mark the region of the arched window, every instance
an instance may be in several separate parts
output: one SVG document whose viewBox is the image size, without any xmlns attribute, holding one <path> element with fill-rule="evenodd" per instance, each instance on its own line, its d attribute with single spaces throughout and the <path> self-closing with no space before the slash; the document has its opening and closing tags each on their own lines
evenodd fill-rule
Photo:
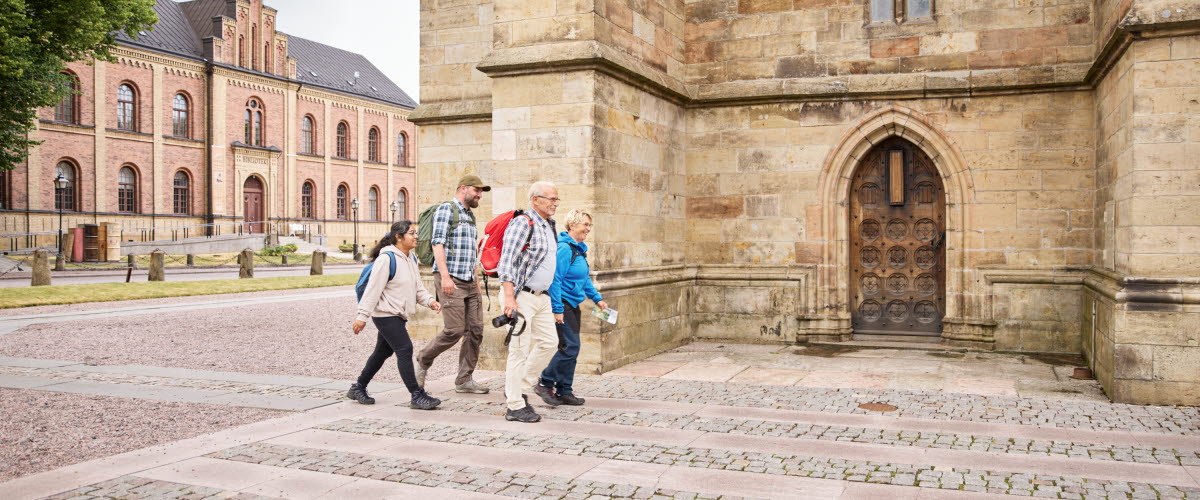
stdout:
<svg viewBox="0 0 1200 500">
<path fill-rule="evenodd" d="M 252 51 L 251 56 L 252 61 L 253 69 L 258 70 L 259 68 L 258 62 L 259 60 L 257 51 L 259 36 L 256 24 L 252 24 L 251 30 L 252 42 L 250 47 Z"/>
<path fill-rule="evenodd" d="M 264 108 L 259 100 L 252 98 L 247 101 L 244 116 L 244 142 L 249 145 L 263 146 L 263 130 L 264 126 L 262 117 Z"/>
<path fill-rule="evenodd" d="M 337 143 L 336 156 L 342 158 L 349 158 L 349 142 L 348 125 L 344 122 L 339 122 L 337 129 Z"/>
<path fill-rule="evenodd" d="M 398 135 L 397 144 L 397 157 L 396 164 L 402 166 L 408 166 L 407 159 L 407 135 L 402 133 Z"/>
<path fill-rule="evenodd" d="M 315 193 L 315 184 L 311 181 L 306 181 L 303 185 L 302 189 L 301 204 L 301 218 L 315 218 L 315 205 L 314 201 Z"/>
<path fill-rule="evenodd" d="M 188 174 L 181 170 L 176 172 L 173 179 L 173 212 L 176 214 L 190 214 L 190 180 Z"/>
<path fill-rule="evenodd" d="M 315 150 L 315 131 L 314 122 L 311 117 L 306 115 L 302 120 L 301 135 L 301 152 L 309 154 L 314 154 Z"/>
<path fill-rule="evenodd" d="M 405 190 L 401 189 L 397 194 L 396 202 L 398 203 L 397 220 L 407 220 L 407 194 Z"/>
<path fill-rule="evenodd" d="M 348 193 L 348 189 L 346 185 L 343 184 L 338 186 L 337 191 L 337 218 L 341 220 L 347 220 L 347 215 L 349 206 Z"/>
<path fill-rule="evenodd" d="M 132 86 L 128 84 L 122 84 L 118 87 L 117 98 L 117 128 L 121 130 L 136 131 L 137 123 L 136 95 Z"/>
<path fill-rule="evenodd" d="M 181 93 L 177 93 L 173 99 L 172 115 L 173 129 L 173 135 L 177 137 L 190 137 L 189 116 L 189 102 L 187 97 Z"/>
<path fill-rule="evenodd" d="M 369 190 L 368 195 L 368 214 L 369 220 L 381 220 L 379 213 L 379 192 L 377 187 L 372 186 Z"/>
<path fill-rule="evenodd" d="M 79 97 L 78 93 L 80 88 L 78 78 L 74 75 L 69 73 L 65 73 L 67 79 L 64 85 L 69 94 L 64 96 L 55 108 L 54 119 L 56 121 L 68 123 L 79 123 L 78 112 L 78 101 Z"/>
<path fill-rule="evenodd" d="M 10 176 L 7 169 L 0 169 L 0 209 L 12 209 L 11 205 L 10 184 Z"/>
<path fill-rule="evenodd" d="M 126 166 L 119 169 L 118 180 L 118 212 L 137 212 L 137 176 L 133 168 Z"/>
<path fill-rule="evenodd" d="M 377 128 L 373 127 L 369 130 L 368 139 L 368 160 L 374 162 L 379 162 L 379 132 Z"/>
<path fill-rule="evenodd" d="M 245 67 L 245 41 L 243 35 L 239 35 L 238 40 L 238 65 L 244 67 Z"/>
<path fill-rule="evenodd" d="M 60 188 L 57 184 L 54 184 L 55 194 L 55 210 L 61 210 L 74 211 L 78 209 L 77 202 L 78 198 L 75 166 L 71 161 L 63 160 L 56 165 L 55 171 L 55 175 L 51 182 L 61 178 L 65 179 L 66 185 Z"/>
</svg>

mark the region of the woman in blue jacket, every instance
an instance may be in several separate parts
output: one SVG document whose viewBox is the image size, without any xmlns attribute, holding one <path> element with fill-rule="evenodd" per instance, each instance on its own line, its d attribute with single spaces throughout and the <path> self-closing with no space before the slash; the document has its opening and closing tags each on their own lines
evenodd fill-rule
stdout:
<svg viewBox="0 0 1200 500">
<path fill-rule="evenodd" d="M 566 231 L 559 233 L 555 277 L 548 291 L 560 336 L 565 342 L 542 373 L 535 391 L 546 403 L 555 406 L 560 404 L 573 405 L 583 405 L 585 400 L 573 395 L 572 384 L 580 346 L 580 331 L 581 315 L 579 305 L 588 298 L 603 310 L 607 305 L 595 288 L 590 277 L 590 267 L 587 260 L 587 245 L 583 242 L 592 229 L 592 219 L 589 213 L 576 209 L 569 212 L 565 220 Z"/>
</svg>

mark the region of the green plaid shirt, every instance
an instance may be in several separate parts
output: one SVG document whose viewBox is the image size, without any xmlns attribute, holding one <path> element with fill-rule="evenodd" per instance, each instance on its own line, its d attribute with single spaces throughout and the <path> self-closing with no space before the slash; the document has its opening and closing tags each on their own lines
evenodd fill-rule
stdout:
<svg viewBox="0 0 1200 500">
<path fill-rule="evenodd" d="M 449 275 L 464 281 L 471 281 L 474 277 L 474 270 L 477 260 L 477 231 L 476 222 L 472 212 L 455 198 L 452 202 L 443 203 L 434 211 L 431 245 L 444 245 L 446 256 L 446 263 Z M 456 207 L 459 213 L 460 222 L 455 228 L 452 234 L 448 234 L 452 214 L 450 210 L 452 205 Z M 436 260 L 433 267 L 434 272 L 439 272 Z"/>
</svg>

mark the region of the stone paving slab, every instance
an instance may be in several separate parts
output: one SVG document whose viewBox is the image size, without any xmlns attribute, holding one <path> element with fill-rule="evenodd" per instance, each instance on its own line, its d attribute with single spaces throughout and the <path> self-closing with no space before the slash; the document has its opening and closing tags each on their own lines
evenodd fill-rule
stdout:
<svg viewBox="0 0 1200 500">
<path fill-rule="evenodd" d="M 18 375 L 0 374 L 0 387 L 15 389 L 23 389 L 38 388 L 62 384 L 64 381 L 60 379 L 51 379 Z"/>
<path fill-rule="evenodd" d="M 1030 496 L 1064 492 L 1079 495 L 1107 495 L 1130 492 L 1134 494 L 1151 493 L 1173 499 L 1200 495 L 1200 488 L 1189 478 L 1177 479 L 1189 483 L 1186 487 L 1164 484 L 1157 484 L 1045 474 L 1032 471 L 1015 473 L 978 468 L 937 465 L 896 463 L 863 459 L 858 460 L 795 455 L 786 453 L 752 452 L 723 449 L 655 444 L 629 440 L 598 439 L 575 434 L 543 435 L 387 420 L 361 418 L 330 423 L 320 427 L 325 430 L 399 437 L 417 440 L 442 441 L 488 448 L 510 448 L 546 453 L 709 469 L 883 484 Z"/>
<path fill-rule="evenodd" d="M 212 397 L 203 402 L 223 405 L 293 411 L 304 411 L 336 403 L 336 399 L 294 397 L 251 394 L 225 394 L 218 396 Z"/>
<path fill-rule="evenodd" d="M 48 500 L 78 500 L 144 498 L 165 499 L 196 499 L 225 498 L 235 500 L 257 500 L 270 498 L 251 494 L 173 482 L 156 480 L 134 476 L 125 476 L 115 479 L 83 487 L 49 497 Z"/>
<path fill-rule="evenodd" d="M 133 365 L 96 365 L 77 364 L 63 367 L 62 370 L 96 373 L 103 373 L 166 378 L 175 378 L 235 382 L 248 384 L 277 385 L 300 387 L 311 387 L 334 382 L 332 379 L 311 377 L 284 375 L 258 374 L 201 370 L 182 368 Z"/>
<path fill-rule="evenodd" d="M 1193 450 L 1134 446 L 1118 446 L 1103 442 L 1078 442 L 948 433 L 932 431 L 913 431 L 841 425 L 823 425 L 792 421 L 777 421 L 749 418 L 710 417 L 693 414 L 675 414 L 600 408 L 561 406 L 553 410 L 540 413 L 547 419 L 641 427 L 706 431 L 711 433 L 869 444 L 906 448 L 939 449 L 1011 454 L 1026 456 L 1056 456 L 1095 460 L 1173 465 L 1200 465 L 1200 447 Z M 498 403 L 482 400 L 454 399 L 445 401 L 440 408 L 449 411 L 469 413 L 499 415 Z"/>
<path fill-rule="evenodd" d="M 574 384 L 575 393 L 610 398 L 680 402 L 717 405 L 855 414 L 869 414 L 873 412 L 857 407 L 864 403 L 884 403 L 898 406 L 892 416 L 956 421 L 987 422 L 1081 429 L 1127 431 L 1187 435 L 1200 434 L 1200 407 L 1165 407 L 1077 401 L 1048 400 L 1007 396 L 990 396 L 927 391 L 881 389 L 844 389 L 764 386 L 730 383 L 718 383 L 690 380 L 650 379 L 619 376 L 577 375 Z M 501 387 L 498 381 L 490 381 L 495 388 Z"/>
<path fill-rule="evenodd" d="M 6 366 L 32 368 L 51 368 L 79 364 L 79 362 L 75 361 L 51 360 L 45 359 L 6 357 L 0 357 L 0 366 Z"/>
<path fill-rule="evenodd" d="M 681 492 L 688 498 L 698 497 L 700 492 L 591 481 L 508 471 L 491 467 L 481 467 L 419 461 L 360 454 L 276 445 L 251 444 L 206 455 L 211 458 L 286 468 L 292 468 L 431 487 L 522 498 L 540 497 L 559 498 L 587 498 L 594 496 L 617 498 L 646 498 L 659 499 L 674 498 Z M 717 496 L 707 495 L 702 498 L 734 499 L 743 497 L 721 495 Z"/>
</svg>

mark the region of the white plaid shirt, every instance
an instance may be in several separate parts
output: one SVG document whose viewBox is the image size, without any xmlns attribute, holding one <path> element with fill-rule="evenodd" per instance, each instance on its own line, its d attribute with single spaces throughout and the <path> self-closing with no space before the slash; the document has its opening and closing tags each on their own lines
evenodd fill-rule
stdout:
<svg viewBox="0 0 1200 500">
<path fill-rule="evenodd" d="M 533 273 L 545 258 L 555 258 L 557 244 L 554 220 L 541 217 L 534 209 L 525 210 L 523 216 L 513 217 L 505 230 L 501 257 L 497 270 L 501 282 L 514 282 L 514 293 L 519 293 Z M 529 247 L 523 250 L 528 239 Z"/>
<path fill-rule="evenodd" d="M 449 275 L 464 281 L 471 281 L 474 277 L 474 270 L 477 259 L 477 229 L 475 219 L 470 209 L 466 207 L 457 198 L 450 202 L 443 203 L 434 211 L 431 245 L 444 245 L 446 256 L 446 263 Z M 458 209 L 460 221 L 453 234 L 447 235 L 452 216 L 451 211 L 452 204 Z M 439 272 L 436 260 L 433 266 L 434 272 Z"/>
</svg>

